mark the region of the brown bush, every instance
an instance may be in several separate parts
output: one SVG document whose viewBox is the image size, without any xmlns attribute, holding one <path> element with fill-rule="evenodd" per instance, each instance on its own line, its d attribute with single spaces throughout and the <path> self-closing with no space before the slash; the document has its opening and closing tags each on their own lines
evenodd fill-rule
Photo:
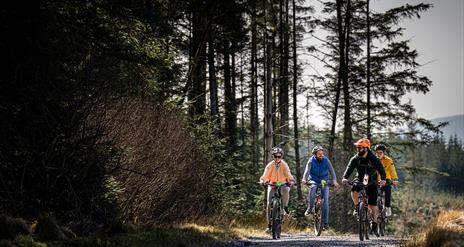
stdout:
<svg viewBox="0 0 464 247">
<path fill-rule="evenodd" d="M 2 214 L 1 216 L 0 214 L 0 239 L 13 239 L 19 235 L 23 234 L 24 235 L 30 234 L 30 230 L 28 224 L 23 219 L 17 218 L 12 218 L 6 215 Z"/>
<path fill-rule="evenodd" d="M 115 176 L 123 191 L 121 201 L 122 218 L 125 222 L 146 223 L 179 221 L 201 215 L 208 208 L 209 198 L 208 187 L 211 171 L 204 154 L 200 151 L 198 142 L 188 125 L 183 113 L 177 110 L 170 110 L 146 100 L 124 99 L 106 106 L 104 117 L 106 131 L 109 133 L 108 139 L 124 149 L 125 154 L 120 167 Z"/>
<path fill-rule="evenodd" d="M 429 226 L 425 231 L 415 236 L 408 242 L 406 246 L 413 247 L 432 247 L 439 246 L 448 247 L 461 246 L 464 242 L 464 211 L 456 210 L 445 212 L 440 213 L 436 219 Z"/>
<path fill-rule="evenodd" d="M 58 223 L 55 217 L 47 215 L 39 217 L 35 230 L 34 234 L 41 240 L 45 241 L 64 240 L 68 239 L 68 238 L 63 231 L 61 226 Z"/>
</svg>

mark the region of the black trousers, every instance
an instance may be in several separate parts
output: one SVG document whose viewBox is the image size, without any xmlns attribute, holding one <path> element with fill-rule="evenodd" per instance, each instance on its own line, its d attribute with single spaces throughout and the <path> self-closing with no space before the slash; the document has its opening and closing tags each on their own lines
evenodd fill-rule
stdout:
<svg viewBox="0 0 464 247">
<path fill-rule="evenodd" d="M 391 181 L 389 180 L 388 179 L 386 185 L 382 187 L 382 191 L 386 192 L 385 193 L 385 207 L 391 207 Z"/>
</svg>

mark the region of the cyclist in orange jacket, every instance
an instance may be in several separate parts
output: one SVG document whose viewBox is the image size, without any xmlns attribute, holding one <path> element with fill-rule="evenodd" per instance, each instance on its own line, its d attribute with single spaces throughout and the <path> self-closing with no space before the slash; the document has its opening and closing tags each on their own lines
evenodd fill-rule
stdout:
<svg viewBox="0 0 464 247">
<path fill-rule="evenodd" d="M 263 175 L 260 178 L 260 184 L 269 183 L 288 182 L 290 186 L 296 181 L 290 171 L 288 164 L 282 159 L 284 152 L 282 148 L 278 147 L 274 147 L 272 150 L 273 161 L 272 161 L 266 165 Z M 271 229 L 270 218 L 271 201 L 273 194 L 274 196 L 275 191 L 270 185 L 267 189 L 267 206 L 266 210 L 267 214 L 266 220 L 267 219 L 268 226 L 266 230 L 268 233 Z M 285 214 L 289 214 L 288 206 L 289 198 L 290 187 L 281 187 L 280 191 L 282 196 L 282 203 L 284 207 Z"/>
</svg>

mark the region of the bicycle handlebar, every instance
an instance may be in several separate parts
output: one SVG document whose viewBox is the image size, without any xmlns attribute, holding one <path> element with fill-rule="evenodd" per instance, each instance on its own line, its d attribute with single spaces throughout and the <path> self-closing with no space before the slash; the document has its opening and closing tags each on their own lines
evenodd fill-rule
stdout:
<svg viewBox="0 0 464 247">
<path fill-rule="evenodd" d="M 322 187 L 322 183 L 311 182 L 307 182 L 303 184 L 310 186 L 313 185 L 317 185 Z M 334 183 L 330 182 L 331 183 L 327 183 L 323 186 L 334 187 Z"/>
<path fill-rule="evenodd" d="M 260 182 L 256 182 L 259 184 L 263 186 L 278 186 L 278 185 L 276 182 L 275 184 L 267 182 L 262 183 Z M 287 182 L 285 182 L 285 183 L 280 186 L 282 186 L 291 187 L 292 185 L 291 183 Z"/>
</svg>

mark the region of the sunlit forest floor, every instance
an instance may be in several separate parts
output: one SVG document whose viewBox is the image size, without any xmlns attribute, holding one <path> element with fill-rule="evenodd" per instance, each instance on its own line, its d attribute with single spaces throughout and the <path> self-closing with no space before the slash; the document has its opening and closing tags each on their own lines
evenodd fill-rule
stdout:
<svg viewBox="0 0 464 247">
<path fill-rule="evenodd" d="M 127 225 L 118 233 L 100 233 L 64 241 L 42 242 L 35 240 L 35 237 L 22 235 L 11 241 L 4 240 L 0 241 L 0 246 L 33 246 L 37 247 L 86 246 L 212 246 L 219 243 L 229 242 L 234 240 L 267 235 L 264 231 L 265 225 L 264 219 L 257 214 L 256 218 L 250 218 L 246 219 L 238 217 L 234 220 L 219 216 L 202 219 L 195 222 L 179 224 L 168 226 L 143 226 Z M 456 246 L 452 243 L 462 243 L 464 234 L 464 197 L 450 194 L 433 192 L 422 189 L 416 190 L 403 189 L 394 191 L 393 215 L 387 229 L 390 234 L 404 238 L 409 238 L 408 246 L 425 246 L 425 243 L 444 243 L 449 240 L 449 246 Z M 311 234 L 311 229 L 299 227 L 290 219 L 283 227 L 286 234 Z M 332 229 L 324 235 L 338 235 L 345 234 Z"/>
</svg>

